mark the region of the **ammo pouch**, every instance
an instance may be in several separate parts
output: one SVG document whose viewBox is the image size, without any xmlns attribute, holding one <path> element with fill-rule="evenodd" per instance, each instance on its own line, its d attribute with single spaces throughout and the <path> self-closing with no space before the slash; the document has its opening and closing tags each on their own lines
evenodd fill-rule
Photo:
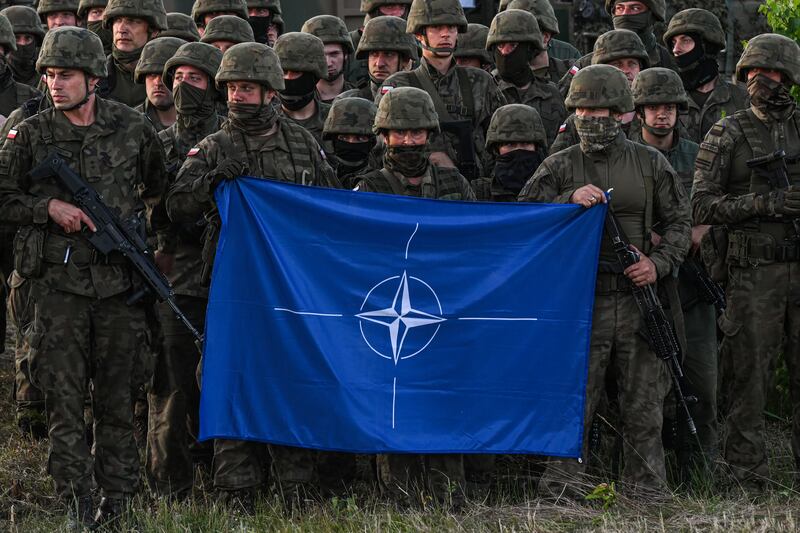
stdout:
<svg viewBox="0 0 800 533">
<path fill-rule="evenodd" d="M 210 287 L 211 277 L 218 241 L 221 221 L 218 212 L 215 208 L 212 212 L 206 214 L 205 217 L 208 222 L 204 229 L 202 238 L 203 244 L 201 254 L 201 259 L 203 264 L 201 273 L 200 284 L 203 287 Z"/>
<path fill-rule="evenodd" d="M 756 267 L 761 264 L 770 264 L 778 262 L 795 262 L 800 261 L 800 245 L 795 241 L 784 241 L 779 244 L 773 235 L 766 233 L 754 232 L 737 230 L 730 233 L 727 261 L 728 264 L 743 267 Z"/>
<path fill-rule="evenodd" d="M 18 229 L 14 239 L 14 268 L 21 277 L 26 278 L 38 278 L 41 274 L 44 252 L 44 244 L 47 231 L 45 228 L 34 226 L 23 226 Z"/>
<path fill-rule="evenodd" d="M 729 231 L 726 226 L 715 225 L 711 227 L 701 240 L 700 247 L 700 252 L 702 260 L 711 279 L 716 282 L 721 284 L 725 284 L 727 280 L 727 271 L 728 235 Z"/>
</svg>

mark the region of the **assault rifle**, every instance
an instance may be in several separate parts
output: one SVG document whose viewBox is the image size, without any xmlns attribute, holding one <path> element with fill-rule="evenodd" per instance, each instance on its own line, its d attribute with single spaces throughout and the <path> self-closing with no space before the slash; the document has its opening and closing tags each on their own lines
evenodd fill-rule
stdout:
<svg viewBox="0 0 800 533">
<path fill-rule="evenodd" d="M 697 289 L 700 299 L 707 304 L 711 304 L 720 312 L 724 311 L 726 304 L 725 292 L 721 285 L 712 279 L 700 261 L 693 257 L 687 257 L 681 266 L 681 270 L 686 273 Z"/>
<path fill-rule="evenodd" d="M 754 158 L 746 161 L 747 166 L 760 176 L 767 179 L 771 189 L 779 190 L 789 188 L 791 185 L 788 175 L 787 163 L 792 164 L 797 163 L 800 159 L 800 154 L 792 156 L 787 156 L 784 150 L 780 149 L 770 154 Z M 800 218 L 795 217 L 791 219 L 794 230 L 796 239 L 800 239 Z"/>
<path fill-rule="evenodd" d="M 96 250 L 106 256 L 114 252 L 118 252 L 126 257 L 145 283 L 143 290 L 136 293 L 129 299 L 129 304 L 139 300 L 149 292 L 168 304 L 177 317 L 201 344 L 204 337 L 192 324 L 176 304 L 171 285 L 155 264 L 153 256 L 140 232 L 141 224 L 139 217 L 135 215 L 128 219 L 121 220 L 117 212 L 105 204 L 101 196 L 57 154 L 51 153 L 38 165 L 30 171 L 30 177 L 37 179 L 56 176 L 65 188 L 73 195 L 73 201 L 93 222 L 97 231 L 85 231 L 86 237 Z"/>
</svg>

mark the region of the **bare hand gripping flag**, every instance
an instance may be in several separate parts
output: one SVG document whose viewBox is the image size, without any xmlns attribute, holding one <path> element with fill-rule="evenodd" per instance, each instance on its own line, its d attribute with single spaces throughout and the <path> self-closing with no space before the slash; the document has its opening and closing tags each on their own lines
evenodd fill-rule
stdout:
<svg viewBox="0 0 800 533">
<path fill-rule="evenodd" d="M 586 377 L 595 279 L 605 207 L 586 209 L 579 206 L 453 202 L 307 187 L 244 178 L 223 183 L 215 193 L 223 225 L 215 263 L 208 308 L 201 405 L 201 438 L 233 438 L 331 450 L 366 452 L 530 453 L 576 457 L 580 455 Z"/>
</svg>

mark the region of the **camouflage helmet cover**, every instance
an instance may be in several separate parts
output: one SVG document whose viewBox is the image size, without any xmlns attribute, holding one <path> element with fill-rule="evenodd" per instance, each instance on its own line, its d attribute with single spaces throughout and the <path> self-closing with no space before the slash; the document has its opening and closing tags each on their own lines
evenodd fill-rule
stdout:
<svg viewBox="0 0 800 533">
<path fill-rule="evenodd" d="M 37 8 L 37 13 L 41 16 L 42 22 L 46 22 L 46 16 L 48 13 L 63 12 L 71 12 L 77 14 L 79 7 L 78 0 L 39 0 Z"/>
<path fill-rule="evenodd" d="M 222 85 L 228 82 L 237 81 L 249 81 L 258 83 L 274 90 L 281 91 L 285 88 L 281 64 L 277 54 L 272 48 L 260 43 L 251 42 L 249 43 L 242 43 L 234 45 L 223 54 L 219 68 L 216 74 L 216 82 L 219 89 L 223 89 Z"/>
<path fill-rule="evenodd" d="M 80 0 L 78 6 L 77 15 L 81 18 L 85 18 L 87 13 L 90 9 L 95 8 L 106 7 L 108 0 Z"/>
<path fill-rule="evenodd" d="M 0 14 L 0 46 L 4 47 L 6 51 L 16 51 L 16 38 L 14 34 L 13 28 L 9 20 L 4 15 Z"/>
<path fill-rule="evenodd" d="M 192 66 L 202 71 L 209 77 L 209 81 L 213 81 L 218 71 L 224 54 L 217 48 L 209 44 L 198 42 L 184 43 L 179 47 L 172 57 L 168 58 L 163 67 L 162 79 L 164 83 L 168 88 L 172 88 L 174 73 L 178 67 L 186 65 Z"/>
<path fill-rule="evenodd" d="M 670 20 L 666 31 L 663 36 L 663 42 L 671 49 L 670 40 L 677 35 L 694 33 L 699 35 L 704 41 L 713 45 L 721 49 L 726 46 L 726 37 L 719 19 L 716 15 L 704 9 L 695 8 L 691 8 L 676 13 Z"/>
<path fill-rule="evenodd" d="M 204 43 L 211 43 L 219 41 L 229 41 L 235 44 L 246 42 L 254 42 L 254 34 L 251 26 L 247 21 L 237 16 L 229 15 L 224 15 L 213 18 L 206 26 L 204 34 L 200 41 Z"/>
<path fill-rule="evenodd" d="M 424 90 L 413 87 L 398 87 L 390 90 L 381 98 L 376 115 L 373 130 L 376 134 L 386 130 L 402 130 L 425 129 L 439 132 L 439 120 L 431 96 Z"/>
<path fill-rule="evenodd" d="M 195 22 L 190 16 L 183 13 L 173 12 L 169 12 L 167 16 L 168 29 L 160 32 L 158 36 L 168 36 L 180 38 L 190 42 L 198 42 L 201 38 Z"/>
<path fill-rule="evenodd" d="M 541 30 L 555 35 L 559 35 L 559 24 L 552 5 L 549 0 L 511 0 L 507 5 L 507 9 L 521 9 L 529 12 L 535 16 L 539 24 Z"/>
<path fill-rule="evenodd" d="M 467 31 L 468 24 L 463 9 L 459 0 L 413 0 L 410 9 L 407 21 L 406 32 L 412 34 L 421 33 L 423 28 L 427 26 L 446 25 L 453 25 L 457 27 L 459 33 L 463 33 Z"/>
<path fill-rule="evenodd" d="M 376 9 L 383 5 L 394 5 L 392 4 L 411 5 L 413 0 L 361 0 L 360 7 L 361 13 L 368 14 L 372 12 Z"/>
<path fill-rule="evenodd" d="M 335 98 L 323 126 L 323 139 L 328 139 L 334 135 L 342 134 L 363 135 L 370 136 L 374 134 L 372 129 L 377 111 L 376 105 L 372 101 L 357 97 Z"/>
<path fill-rule="evenodd" d="M 490 150 L 499 144 L 512 143 L 534 143 L 543 147 L 547 145 L 546 133 L 539 113 L 533 107 L 523 104 L 507 104 L 497 109 L 491 119 L 486 136 L 486 149 Z"/>
<path fill-rule="evenodd" d="M 135 68 L 134 79 L 135 83 L 144 83 L 145 76 L 149 74 L 162 74 L 165 64 L 186 41 L 173 37 L 159 37 L 146 43 L 142 50 L 140 57 Z"/>
<path fill-rule="evenodd" d="M 507 42 L 525 42 L 532 43 L 537 50 L 544 50 L 542 35 L 536 17 L 530 13 L 526 11 L 518 9 L 508 9 L 495 16 L 491 23 L 486 43 L 486 49 L 489 50 L 497 44 Z"/>
<path fill-rule="evenodd" d="M 358 46 L 356 54 L 356 59 L 366 59 L 370 51 L 396 51 L 408 58 L 412 57 L 414 44 L 413 39 L 405 31 L 406 21 L 400 17 L 388 16 L 382 16 L 369 19 L 364 28 Z"/>
<path fill-rule="evenodd" d="M 290 32 L 280 36 L 275 43 L 274 49 L 280 61 L 280 65 L 284 71 L 310 72 L 320 79 L 325 79 L 327 75 L 327 64 L 325 59 L 323 42 L 317 37 L 308 33 L 296 32 Z"/>
<path fill-rule="evenodd" d="M 41 20 L 36 10 L 28 6 L 11 6 L 3 9 L 0 13 L 5 16 L 11 24 L 15 34 L 32 34 L 40 43 L 44 36 L 45 32 L 41 24 Z"/>
<path fill-rule="evenodd" d="M 506 10 L 511 1 L 512 0 L 500 0 L 498 6 L 498 13 Z"/>
<path fill-rule="evenodd" d="M 665 21 L 666 13 L 666 0 L 639 0 L 648 7 L 653 14 L 655 19 L 662 22 Z M 614 7 L 617 2 L 626 1 L 630 0 L 605 0 L 605 5 L 606 11 L 613 16 Z"/>
<path fill-rule="evenodd" d="M 48 67 L 82 70 L 92 76 L 103 78 L 107 76 L 106 58 L 100 38 L 94 33 L 84 28 L 72 27 L 59 27 L 48 31 L 44 38 L 36 64 L 36 70 L 43 75 Z"/>
<path fill-rule="evenodd" d="M 800 47 L 795 40 L 773 33 L 759 35 L 750 39 L 736 66 L 736 79 L 741 82 L 746 82 L 746 71 L 751 68 L 760 68 L 780 71 L 787 77 L 791 84 L 800 85 Z"/>
<path fill-rule="evenodd" d="M 570 86 L 565 105 L 570 111 L 580 107 L 585 108 L 607 108 L 618 113 L 627 113 L 634 110 L 634 104 L 632 94 L 625 74 L 615 67 L 603 64 L 597 64 L 580 69 L 575 75 Z"/>
<path fill-rule="evenodd" d="M 234 14 L 244 19 L 248 19 L 248 7 L 244 0 L 196 0 L 192 6 L 191 16 L 198 26 L 205 26 L 205 15 L 211 13 L 217 13 Z"/>
<path fill-rule="evenodd" d="M 342 19 L 338 17 L 330 15 L 318 15 L 307 20 L 301 28 L 301 32 L 308 33 L 316 36 L 322 41 L 324 45 L 333 44 L 341 44 L 345 54 L 353 54 L 355 50 L 346 25 Z"/>
<path fill-rule="evenodd" d="M 688 107 L 687 96 L 680 76 L 672 69 L 660 67 L 653 67 L 640 72 L 631 85 L 631 90 L 635 106 L 639 107 L 647 105 L 677 104 L 679 109 L 684 110 Z"/>
<path fill-rule="evenodd" d="M 492 58 L 486 49 L 486 44 L 489 28 L 481 24 L 473 23 L 469 23 L 467 32 L 458 35 L 456 48 L 454 54 L 455 57 L 478 57 L 484 63 L 493 63 Z"/>
<path fill-rule="evenodd" d="M 127 17 L 143 19 L 147 21 L 153 30 L 164 30 L 168 29 L 166 12 L 163 5 L 162 0 L 109 0 L 103 15 L 103 25 L 106 29 L 110 29 L 114 18 L 119 17 Z"/>
<path fill-rule="evenodd" d="M 647 51 L 641 39 L 635 32 L 629 30 L 619 29 L 609 31 L 599 36 L 595 42 L 594 49 L 592 56 L 592 64 L 606 64 L 616 60 L 628 58 L 638 59 L 643 69 L 648 68 L 650 61 Z"/>
<path fill-rule="evenodd" d="M 247 0 L 246 5 L 248 9 L 269 9 L 273 15 L 282 14 L 280 0 Z"/>
</svg>

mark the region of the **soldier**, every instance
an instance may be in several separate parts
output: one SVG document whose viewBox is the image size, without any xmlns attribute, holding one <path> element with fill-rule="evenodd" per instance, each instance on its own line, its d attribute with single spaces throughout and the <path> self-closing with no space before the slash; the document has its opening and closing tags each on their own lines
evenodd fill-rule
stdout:
<svg viewBox="0 0 800 533">
<path fill-rule="evenodd" d="M 421 88 L 432 97 L 440 122 L 440 132 L 434 132 L 429 141 L 430 154 L 435 165 L 457 167 L 462 174 L 472 179 L 490 170 L 493 163 L 491 156 L 485 152 L 485 132 L 491 116 L 505 101 L 492 77 L 483 70 L 458 66 L 453 57 L 457 35 L 466 31 L 467 23 L 462 7 L 457 0 L 415 0 L 412 4 L 407 23 L 407 33 L 413 34 L 423 50 L 421 63 L 419 67 L 409 72 L 399 72 L 389 77 L 383 84 L 376 97 L 376 104 L 383 94 L 395 87 L 410 86 Z"/>
<path fill-rule="evenodd" d="M 643 319 L 631 292 L 631 283 L 644 287 L 669 278 L 682 261 L 690 243 L 690 220 L 688 200 L 677 177 L 667 161 L 658 151 L 626 139 L 621 130 L 621 115 L 635 109 L 625 74 L 610 65 L 593 65 L 577 72 L 566 102 L 568 107 L 575 110 L 580 143 L 548 157 L 521 191 L 520 201 L 572 203 L 589 208 L 606 201 L 605 190 L 613 188 L 613 208 L 630 242 L 642 254 L 639 262 L 622 271 L 606 236 L 602 240 L 595 294 L 584 419 L 583 461 L 552 459 L 540 482 L 540 493 L 557 496 L 564 491 L 571 496 L 583 497 L 581 486 L 586 465 L 590 424 L 605 389 L 606 372 L 610 365 L 616 372 L 624 445 L 622 481 L 636 494 L 658 493 L 665 489 L 666 476 L 661 435 L 664 401 L 670 385 L 667 363 L 656 356 L 639 332 L 643 329 Z M 650 230 L 654 224 L 660 225 L 661 239 L 657 246 L 651 245 Z"/>
<path fill-rule="evenodd" d="M 574 41 L 578 49 L 585 53 L 589 52 L 593 49 L 596 39 L 604 33 L 613 29 L 611 17 L 605 9 L 604 0 L 581 0 L 573 5 L 573 29 Z"/>
<path fill-rule="evenodd" d="M 672 54 L 663 46 L 656 41 L 653 29 L 654 23 L 665 21 L 665 0 L 605 0 L 606 11 L 612 16 L 612 21 L 615 29 L 626 29 L 634 32 L 641 38 L 649 57 L 650 66 L 660 66 L 675 69 Z"/>
<path fill-rule="evenodd" d="M 228 15 L 223 15 L 213 18 L 207 25 L 203 36 L 201 42 L 209 44 L 217 48 L 223 53 L 229 48 L 235 44 L 246 42 L 254 42 L 254 35 L 251 27 L 246 20 L 241 19 L 240 17 Z"/>
<path fill-rule="evenodd" d="M 470 23 L 466 32 L 458 35 L 457 44 L 454 55 L 457 65 L 465 67 L 479 68 L 491 73 L 494 68 L 493 59 L 486 49 L 486 40 L 490 29 L 482 24 Z"/>
<path fill-rule="evenodd" d="M 796 160 L 787 160 L 789 188 L 781 188 L 779 168 L 748 167 L 747 160 L 767 156 L 780 149 L 792 157 L 800 152 L 800 116 L 789 90 L 800 83 L 800 48 L 794 40 L 775 34 L 762 34 L 750 40 L 736 67 L 736 80 L 746 84 L 751 106 L 717 122 L 706 135 L 696 161 L 692 205 L 695 224 L 725 225 L 728 230 L 727 253 L 719 251 L 727 266 L 727 307 L 718 322 L 724 336 L 721 347 L 722 396 L 726 397 L 724 457 L 739 484 L 746 489 L 761 492 L 769 478 L 764 436 L 764 411 L 774 358 L 782 351 L 787 364 L 793 415 L 792 432 L 792 449 L 795 461 L 795 483 L 800 462 L 800 373 L 800 342 L 798 338 L 800 314 L 796 296 L 800 290 L 797 270 L 800 254 L 797 237 L 797 218 L 800 214 L 800 168 Z"/>
<path fill-rule="evenodd" d="M 197 441 L 199 421 L 199 390 L 195 376 L 200 358 L 191 335 L 166 304 L 159 309 L 164 343 L 158 354 L 153 382 L 148 394 L 150 428 L 148 432 L 145 468 L 149 485 L 157 494 L 183 496 L 191 490 L 193 478 L 193 462 L 205 450 Z M 203 43 L 186 43 L 164 65 L 163 81 L 173 92 L 177 114 L 177 122 L 158 134 L 164 146 L 169 177 L 172 181 L 190 149 L 206 137 L 219 130 L 222 120 L 215 111 L 220 95 L 213 81 L 223 55 L 216 47 Z M 165 224 L 158 235 L 157 263 L 171 283 L 179 306 L 199 330 L 203 331 L 209 284 L 202 281 L 202 225 L 197 222 L 204 218 L 199 216 L 194 222 Z"/>
<path fill-rule="evenodd" d="M 78 2 L 74 0 L 40 0 L 38 4 L 37 11 L 43 24 L 50 30 L 58 27 L 69 26 L 79 26 L 80 19 L 77 14 L 78 8 Z"/>
<path fill-rule="evenodd" d="M 248 20 L 254 33 L 255 41 L 272 47 L 275 41 L 283 32 L 283 22 L 280 17 L 281 11 L 280 0 L 248 0 L 247 7 L 249 18 Z"/>
<path fill-rule="evenodd" d="M 105 8 L 108 0 L 80 0 L 78 7 L 77 15 L 79 19 L 84 21 L 86 28 L 98 35 L 103 43 L 105 55 L 112 53 L 112 32 L 108 29 L 104 28 L 102 21 Z"/>
<path fill-rule="evenodd" d="M 162 74 L 165 64 L 185 41 L 174 37 L 159 37 L 145 44 L 135 70 L 134 78 L 137 84 L 145 83 L 147 98 L 143 104 L 134 109 L 145 114 L 158 132 L 172 125 L 176 119 L 176 113 L 172 93 L 163 81 Z"/>
<path fill-rule="evenodd" d="M 127 218 L 158 202 L 164 187 L 162 152 L 154 130 L 141 114 L 120 104 L 97 97 L 94 91 L 99 79 L 107 75 L 101 40 L 89 30 L 71 27 L 52 29 L 45 37 L 36 67 L 45 77 L 55 106 L 25 121 L 10 131 L 0 154 L 0 201 L 3 223 L 19 225 L 14 271 L 29 287 L 32 322 L 22 329 L 29 347 L 32 377 L 45 394 L 51 447 L 48 465 L 58 494 L 79 527 L 108 523 L 120 517 L 137 486 L 139 461 L 133 436 L 131 398 L 135 353 L 149 349 L 144 307 L 126 303 L 132 291 L 132 267 L 120 253 L 100 258 L 80 231 L 85 224 L 91 231 L 96 229 L 87 215 L 70 202 L 71 197 L 55 178 L 31 180 L 27 172 L 54 150 L 93 186 L 108 204 Z M 84 439 L 83 407 L 90 379 L 93 385 L 91 398 L 94 415 L 94 459 Z M 94 521 L 91 491 L 96 482 L 103 497 Z"/>
<path fill-rule="evenodd" d="M 190 16 L 183 13 L 171 12 L 167 14 L 167 29 L 159 32 L 159 36 L 165 37 L 167 36 L 180 38 L 188 42 L 197 42 L 201 39 L 197 26 L 194 21 Z"/>
<path fill-rule="evenodd" d="M 381 99 L 372 130 L 382 137 L 386 147 L 383 168 L 366 173 L 358 178 L 356 190 L 430 198 L 473 201 L 475 196 L 467 180 L 454 169 L 438 167 L 430 163 L 426 152 L 431 134 L 439 129 L 438 117 L 431 96 L 420 88 L 403 87 L 392 90 Z M 422 487 L 427 480 L 431 493 L 442 503 L 456 507 L 463 503 L 465 482 L 463 455 L 458 454 L 382 454 L 377 458 L 378 474 L 382 488 L 398 501 L 410 504 L 416 487 Z"/>
<path fill-rule="evenodd" d="M 521 104 L 508 104 L 498 109 L 493 116 L 487 132 L 486 150 L 496 153 L 496 163 L 491 176 L 474 180 L 471 184 L 479 201 L 515 202 L 523 186 L 532 175 L 547 155 L 547 142 L 545 130 L 540 117 L 534 108 Z"/>
<path fill-rule="evenodd" d="M 214 190 L 221 180 L 247 175 L 307 185 L 338 187 L 338 182 L 319 145 L 308 131 L 281 115 L 273 102 L 277 97 L 277 91 L 284 90 L 284 76 L 276 53 L 265 45 L 257 43 L 243 43 L 232 46 L 224 55 L 216 77 L 217 87 L 228 94 L 228 120 L 219 131 L 205 138 L 187 152 L 187 157 L 167 198 L 166 207 L 171 220 L 176 223 L 194 223 L 214 208 Z M 225 499 L 237 500 L 251 510 L 255 489 L 264 483 L 264 470 L 267 465 L 266 445 L 249 441 L 215 440 L 214 484 Z M 269 444 L 273 473 L 287 502 L 291 503 L 303 497 L 303 492 L 315 481 L 314 454 L 311 450 Z"/>
<path fill-rule="evenodd" d="M 743 88 L 732 84 L 719 75 L 717 56 L 719 52 L 725 45 L 725 36 L 718 18 L 710 12 L 703 9 L 687 9 L 676 14 L 670 21 L 664 36 L 664 42 L 674 53 L 677 70 L 690 97 L 688 101 L 688 112 L 680 115 L 679 120 L 692 141 L 700 143 L 715 122 L 733 114 L 738 110 L 747 108 L 747 93 Z"/>
<path fill-rule="evenodd" d="M 113 45 L 112 52 L 107 61 L 108 77 L 102 81 L 98 89 L 101 96 L 135 107 L 144 103 L 147 95 L 144 87 L 134 82 L 134 71 L 144 45 L 155 37 L 158 32 L 167 28 L 166 14 L 161 0 L 109 0 L 103 16 L 103 24 L 106 29 L 111 28 L 113 33 Z"/>
<path fill-rule="evenodd" d="M 600 36 L 595 42 L 594 52 L 590 55 L 592 64 L 608 64 L 621 70 L 630 85 L 640 72 L 649 67 L 649 58 L 642 42 L 634 32 L 627 30 L 612 30 Z M 550 149 L 551 153 L 555 153 L 568 147 L 579 143 L 579 138 L 576 130 L 574 115 L 570 115 L 564 123 L 560 126 L 558 135 Z M 641 123 L 635 112 L 624 113 L 622 119 L 622 130 L 629 138 L 641 129 Z M 562 90 L 570 90 L 570 84 L 578 69 L 573 68 L 561 82 Z"/>
<path fill-rule="evenodd" d="M 7 116 L 15 109 L 31 98 L 39 94 L 39 91 L 28 85 L 14 81 L 12 71 L 9 67 L 7 57 L 17 49 L 16 40 L 11 24 L 6 17 L 0 14 L 0 121 L 4 121 Z"/>
<path fill-rule="evenodd" d="M 322 144 L 322 131 L 330 106 L 320 100 L 316 87 L 317 82 L 327 76 L 327 69 L 322 41 L 314 35 L 298 32 L 290 32 L 279 37 L 274 48 L 279 58 L 284 75 L 284 88 L 278 91 L 282 111 L 285 115 L 314 135 L 318 142 Z"/>
<path fill-rule="evenodd" d="M 41 79 L 36 70 L 36 61 L 44 34 L 38 15 L 33 8 L 26 6 L 11 6 L 0 11 L 11 23 L 16 40 L 16 50 L 7 55 L 7 61 L 15 81 L 28 85 L 35 88 L 39 83 Z"/>
<path fill-rule="evenodd" d="M 537 110 L 547 133 L 548 145 L 552 143 L 567 115 L 563 100 L 555 85 L 535 75 L 531 63 L 532 59 L 539 56 L 544 50 L 541 34 L 536 18 L 529 12 L 517 9 L 509 9 L 500 13 L 493 19 L 487 41 L 487 49 L 492 51 L 497 69 L 498 85 L 509 103 L 520 103 L 528 105 Z"/>
<path fill-rule="evenodd" d="M 248 18 L 247 6 L 244 0 L 195 0 L 192 6 L 191 16 L 195 23 L 201 36 L 203 35 L 207 24 L 214 18 L 219 16 L 226 15 L 237 16 L 245 20 L 249 19 Z"/>
<path fill-rule="evenodd" d="M 319 15 L 306 21 L 301 28 L 301 32 L 308 33 L 316 36 L 323 42 L 326 65 L 326 76 L 320 79 L 316 85 L 316 90 L 322 102 L 330 104 L 336 96 L 347 90 L 353 89 L 355 87 L 345 81 L 344 73 L 355 51 L 346 26 L 340 18 L 329 15 Z"/>
<path fill-rule="evenodd" d="M 581 57 L 580 53 L 573 47 L 567 43 L 552 38 L 559 33 L 558 21 L 549 0 L 512 0 L 508 5 L 508 9 L 520 9 L 528 12 L 536 17 L 541 32 L 544 49 L 533 57 L 530 64 L 535 74 L 556 84 L 567 73 L 573 62 Z M 568 55 L 569 59 L 563 59 L 552 55 L 551 51 L 556 53 L 560 51 L 562 55 Z"/>
<path fill-rule="evenodd" d="M 372 101 L 356 97 L 340 97 L 335 100 L 326 119 L 323 130 L 323 136 L 330 162 L 344 188 L 352 189 L 355 185 L 355 178 L 373 168 L 377 168 L 375 153 L 380 151 L 376 136 L 372 130 L 377 108 Z"/>
<path fill-rule="evenodd" d="M 363 34 L 359 42 L 355 60 L 366 60 L 368 67 L 369 83 L 360 89 L 352 89 L 343 93 L 340 97 L 349 97 L 356 96 L 374 101 L 383 82 L 393 74 L 402 70 L 409 70 L 416 49 L 416 45 L 412 38 L 405 32 L 406 21 L 398 17 L 382 16 L 369 20 L 363 29 Z"/>
</svg>

